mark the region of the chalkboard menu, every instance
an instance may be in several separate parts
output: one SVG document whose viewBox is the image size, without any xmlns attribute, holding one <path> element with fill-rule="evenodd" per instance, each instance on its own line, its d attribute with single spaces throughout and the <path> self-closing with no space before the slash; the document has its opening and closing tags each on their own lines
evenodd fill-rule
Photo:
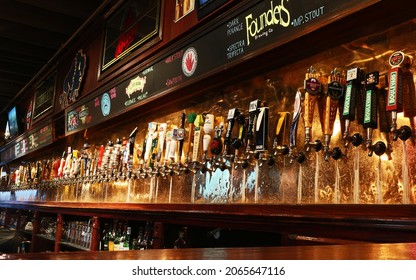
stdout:
<svg viewBox="0 0 416 280">
<path fill-rule="evenodd" d="M 16 159 L 46 146 L 53 142 L 53 135 L 52 124 L 48 123 L 22 137 L 18 139 L 10 145 L 7 145 L 1 152 L 1 158 L 2 162 L 7 162 Z"/>
<path fill-rule="evenodd" d="M 277 46 L 284 43 L 288 34 L 292 35 L 305 29 L 305 25 L 310 29 L 323 21 L 330 22 L 330 19 L 351 13 L 351 7 L 364 2 L 369 5 L 378 1 L 318 0 L 271 0 L 267 1 L 261 1 L 248 8 L 235 17 L 229 19 L 209 32 L 196 37 L 192 43 L 182 47 L 121 84 L 89 99 L 66 110 L 66 134 L 79 131 L 109 119 L 126 111 L 135 108 L 146 101 L 149 97 L 202 75 L 210 71 L 223 69 L 229 63 L 243 60 L 255 51 L 270 45 Z"/>
</svg>

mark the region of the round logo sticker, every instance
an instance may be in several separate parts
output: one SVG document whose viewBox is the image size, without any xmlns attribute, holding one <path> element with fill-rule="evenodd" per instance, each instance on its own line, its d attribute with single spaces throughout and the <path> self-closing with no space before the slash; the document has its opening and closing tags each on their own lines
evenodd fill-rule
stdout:
<svg viewBox="0 0 416 280">
<path fill-rule="evenodd" d="M 104 93 L 102 97 L 101 98 L 101 109 L 103 116 L 105 116 L 109 115 L 111 107 L 111 102 L 110 97 L 108 93 Z"/>
<path fill-rule="evenodd" d="M 198 60 L 197 53 L 196 49 L 192 47 L 190 48 L 188 48 L 184 53 L 182 60 L 182 69 L 185 76 L 189 77 L 193 75 L 196 69 Z"/>
</svg>

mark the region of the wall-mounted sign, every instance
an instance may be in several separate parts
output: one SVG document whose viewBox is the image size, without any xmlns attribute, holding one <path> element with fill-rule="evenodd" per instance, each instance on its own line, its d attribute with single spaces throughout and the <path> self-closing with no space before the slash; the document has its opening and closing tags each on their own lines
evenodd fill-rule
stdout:
<svg viewBox="0 0 416 280">
<path fill-rule="evenodd" d="M 53 107 L 54 97 L 55 97 L 56 81 L 56 73 L 55 73 L 51 75 L 36 88 L 35 93 L 35 99 L 33 113 L 33 120 L 34 120 L 46 112 Z"/>
<path fill-rule="evenodd" d="M 65 78 L 63 86 L 63 92 L 59 98 L 59 102 L 62 110 L 69 105 L 76 101 L 76 100 L 80 94 L 80 90 L 82 83 L 83 77 L 85 73 L 87 58 L 83 51 L 79 50 L 76 55 L 68 72 Z"/>
<path fill-rule="evenodd" d="M 334 1 L 328 0 L 311 0 L 306 2 L 299 0 L 272 0 L 260 2 L 242 12 L 237 16 L 231 18 L 213 30 L 196 38 L 192 43 L 183 47 L 139 73 L 130 79 L 121 83 L 107 92 L 98 94 L 82 104 L 66 109 L 66 134 L 82 130 L 137 107 L 150 97 L 198 77 L 206 73 L 221 70 L 231 63 L 248 56 L 262 48 L 271 44 L 277 45 L 285 43 L 285 36 L 292 35 L 300 30 L 304 32 L 305 28 L 298 28 L 308 25 L 308 27 L 317 26 L 340 12 L 348 12 L 352 6 L 362 2 L 343 0 Z"/>
<path fill-rule="evenodd" d="M 2 162 L 7 162 L 16 159 L 25 155 L 31 152 L 35 151 L 52 143 L 53 142 L 52 123 L 47 123 L 49 124 L 44 125 L 37 129 L 20 139 L 18 139 L 15 143 L 6 146 L 6 148 L 1 151 L 1 156 Z"/>
<path fill-rule="evenodd" d="M 159 22 L 161 5 L 160 4 L 161 0 L 143 0 L 139 1 L 133 0 L 129 0 L 114 14 L 109 18 L 106 24 L 105 39 L 101 70 L 103 71 L 116 62 L 147 42 L 153 37 L 159 33 Z"/>
<path fill-rule="evenodd" d="M 25 125 L 25 129 L 26 131 L 30 130 L 32 121 L 33 109 L 33 99 L 31 99 L 28 106 L 26 116 Z"/>
</svg>

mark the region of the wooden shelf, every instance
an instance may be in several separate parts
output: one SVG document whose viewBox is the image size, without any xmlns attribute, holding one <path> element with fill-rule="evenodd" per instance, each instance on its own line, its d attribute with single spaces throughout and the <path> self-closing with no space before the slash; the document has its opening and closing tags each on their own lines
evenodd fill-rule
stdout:
<svg viewBox="0 0 416 280">
<path fill-rule="evenodd" d="M 287 204 L 277 205 L 239 204 L 145 204 L 111 203 L 80 203 L 58 202 L 1 202 L 0 207 L 12 208 L 67 215 L 107 218 L 120 218 L 129 220 L 154 221 L 164 223 L 200 226 L 207 227 L 219 227 L 266 232 L 274 232 L 288 235 L 292 234 L 313 237 L 342 239 L 354 241 L 377 242 L 416 242 L 416 205 L 294 205 Z"/>
</svg>

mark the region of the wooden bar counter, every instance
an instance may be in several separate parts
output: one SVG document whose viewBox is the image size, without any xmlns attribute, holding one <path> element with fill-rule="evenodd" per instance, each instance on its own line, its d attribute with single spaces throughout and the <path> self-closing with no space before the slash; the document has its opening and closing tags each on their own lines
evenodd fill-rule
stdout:
<svg viewBox="0 0 416 280">
<path fill-rule="evenodd" d="M 201 248 L 179 249 L 162 249 L 109 252 L 97 251 L 99 252 L 73 252 L 51 253 L 8 254 L 0 255 L 0 259 L 5 260 L 81 260 L 185 260 L 416 260 L 416 243 L 395 243 L 393 244 L 360 244 L 338 245 L 296 246 L 268 247 L 223 248 Z"/>
</svg>

